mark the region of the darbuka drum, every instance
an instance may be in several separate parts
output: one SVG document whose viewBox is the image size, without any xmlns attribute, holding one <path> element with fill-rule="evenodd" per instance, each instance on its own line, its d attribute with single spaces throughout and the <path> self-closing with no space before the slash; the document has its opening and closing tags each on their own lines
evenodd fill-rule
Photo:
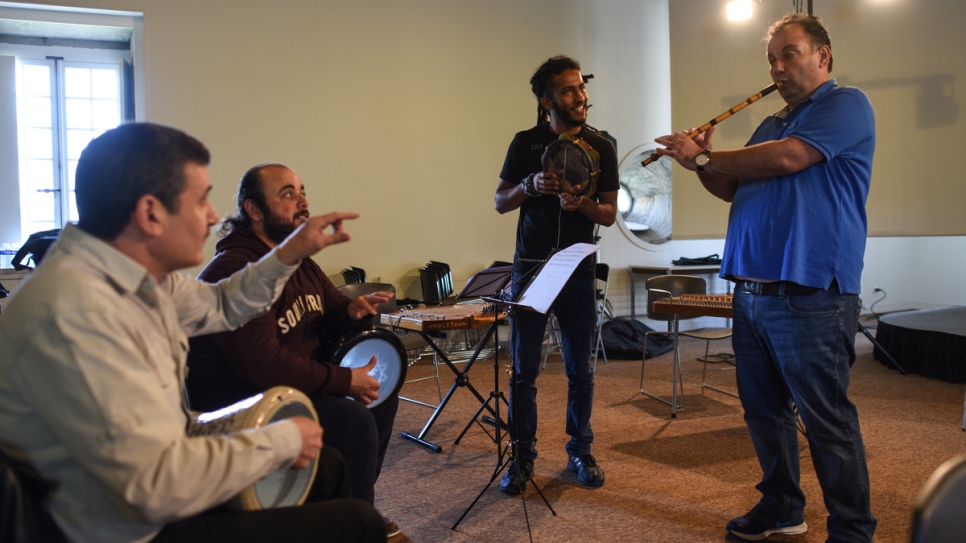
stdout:
<svg viewBox="0 0 966 543">
<path fill-rule="evenodd" d="M 213 412 L 196 414 L 186 431 L 189 436 L 225 435 L 243 430 L 260 428 L 269 424 L 296 416 L 305 416 L 318 423 L 318 416 L 309 398 L 301 392 L 293 388 L 280 386 L 227 407 Z M 226 504 L 231 508 L 248 511 L 301 505 L 306 499 L 317 470 L 317 457 L 304 469 L 283 468 L 275 471 L 245 490 Z"/>
<path fill-rule="evenodd" d="M 401 340 L 392 332 L 379 329 L 370 329 L 357 333 L 344 336 L 336 346 L 333 352 L 327 359 L 344 367 L 357 368 L 366 366 L 373 355 L 377 357 L 376 367 L 369 374 L 380 382 L 379 398 L 367 406 L 371 409 L 377 410 L 384 406 L 387 400 L 397 395 L 404 382 L 408 366 L 405 350 Z"/>
<path fill-rule="evenodd" d="M 545 171 L 555 173 L 559 178 L 561 185 L 561 190 L 575 196 L 593 196 L 596 190 L 596 182 L 600 172 L 599 167 L 599 154 L 584 140 L 573 136 L 566 132 L 547 146 L 542 156 L 541 161 Z"/>
</svg>

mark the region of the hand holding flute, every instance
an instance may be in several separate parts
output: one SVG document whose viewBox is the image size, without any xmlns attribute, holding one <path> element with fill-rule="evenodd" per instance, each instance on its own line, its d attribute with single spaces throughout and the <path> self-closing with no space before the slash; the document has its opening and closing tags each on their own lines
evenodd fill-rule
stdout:
<svg viewBox="0 0 966 543">
<path fill-rule="evenodd" d="M 696 169 L 695 158 L 703 152 L 711 150 L 711 137 L 716 127 L 713 126 L 703 132 L 698 129 L 692 128 L 685 131 L 679 131 L 667 136 L 663 136 L 655 139 L 656 142 L 664 146 L 664 148 L 660 148 L 644 162 L 649 163 L 662 156 L 668 156 L 676 160 L 684 167 L 692 171 Z"/>
<path fill-rule="evenodd" d="M 642 162 L 642 166 L 646 167 L 650 163 L 665 155 L 671 156 L 687 168 L 689 164 L 693 165 L 689 169 L 694 169 L 693 162 L 696 156 L 705 150 L 711 150 L 710 137 L 716 125 L 747 106 L 780 87 L 780 83 L 776 82 L 728 110 L 696 129 L 675 133 L 674 135 L 656 139 L 655 141 L 667 147 L 663 149 L 659 149 L 653 154 Z M 682 141 L 676 141 L 678 135 L 684 134 L 688 138 L 695 141 L 707 131 L 707 136 L 700 139 L 701 144 L 694 146 L 687 145 Z M 685 147 L 694 154 L 685 155 L 680 153 Z"/>
</svg>

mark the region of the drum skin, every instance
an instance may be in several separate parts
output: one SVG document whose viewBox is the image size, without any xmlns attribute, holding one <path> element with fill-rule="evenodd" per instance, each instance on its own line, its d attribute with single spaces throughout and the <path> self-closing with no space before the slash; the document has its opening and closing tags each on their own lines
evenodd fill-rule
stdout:
<svg viewBox="0 0 966 543">
<path fill-rule="evenodd" d="M 213 412 L 196 414 L 188 427 L 187 434 L 192 437 L 197 436 L 226 435 L 244 430 L 260 428 L 272 423 L 296 416 L 304 416 L 319 423 L 317 414 L 309 398 L 303 393 L 293 388 L 280 386 L 227 407 Z M 225 504 L 232 509 L 248 511 L 301 505 L 305 502 L 315 477 L 317 467 L 317 457 L 304 469 L 283 468 L 275 471 L 246 489 Z"/>
<path fill-rule="evenodd" d="M 369 329 L 343 336 L 326 359 L 343 367 L 354 368 L 365 367 L 373 356 L 377 357 L 376 367 L 369 374 L 378 380 L 380 384 L 379 398 L 367 406 L 372 410 L 378 410 L 384 407 L 387 400 L 397 395 L 405 380 L 408 365 L 405 350 L 401 340 L 391 331 L 380 329 Z"/>
</svg>

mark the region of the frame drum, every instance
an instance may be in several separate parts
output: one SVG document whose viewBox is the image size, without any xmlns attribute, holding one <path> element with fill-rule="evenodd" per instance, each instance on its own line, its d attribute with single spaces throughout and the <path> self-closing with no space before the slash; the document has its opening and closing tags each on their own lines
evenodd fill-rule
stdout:
<svg viewBox="0 0 966 543">
<path fill-rule="evenodd" d="M 377 410 L 384 406 L 384 402 L 398 394 L 405 380 L 408 365 L 405 350 L 401 340 L 391 331 L 380 329 L 371 329 L 343 336 L 336 346 L 332 355 L 326 358 L 343 367 L 357 368 L 366 366 L 373 355 L 377 357 L 376 367 L 369 374 L 380 382 L 379 398 L 367 406 L 372 410 Z"/>
<path fill-rule="evenodd" d="M 196 414 L 186 431 L 190 437 L 206 435 L 225 435 L 244 430 L 260 428 L 272 423 L 296 416 L 305 416 L 318 423 L 319 418 L 308 396 L 293 388 L 280 386 L 214 412 Z M 307 497 L 316 474 L 318 455 L 305 469 L 282 468 L 271 473 L 227 502 L 229 508 L 248 511 L 301 505 Z"/>
</svg>

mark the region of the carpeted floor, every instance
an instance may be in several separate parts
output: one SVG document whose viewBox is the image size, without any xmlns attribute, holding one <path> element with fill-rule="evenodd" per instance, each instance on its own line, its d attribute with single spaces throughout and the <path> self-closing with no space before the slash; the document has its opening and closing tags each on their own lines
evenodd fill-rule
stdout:
<svg viewBox="0 0 966 543">
<path fill-rule="evenodd" d="M 497 465 L 496 446 L 480 426 L 473 425 L 458 445 L 452 444 L 480 405 L 467 389 L 459 389 L 426 437 L 444 447 L 439 455 L 398 436 L 403 429 L 418 434 L 432 410 L 402 401 L 393 438 L 377 488 L 376 507 L 399 523 L 403 533 L 392 542 L 529 542 L 527 519 L 534 542 L 584 541 L 713 542 L 741 540 L 727 536 L 724 527 L 728 519 L 744 513 L 757 502 L 760 472 L 737 399 L 700 388 L 700 375 L 685 376 L 685 408 L 671 421 L 668 406 L 639 394 L 640 361 L 612 360 L 598 365 L 593 424 L 596 436 L 593 452 L 606 472 L 607 483 L 599 489 L 583 489 L 566 469 L 564 419 L 566 380 L 559 358 L 552 358 L 538 382 L 540 415 L 535 479 L 555 512 L 555 517 L 532 488 L 525 493 L 526 502 L 503 495 L 494 481 L 454 532 L 451 528 L 490 479 Z M 966 433 L 961 431 L 964 387 L 916 375 L 902 375 L 871 359 L 871 343 L 861 333 L 856 340 L 859 357 L 852 371 L 851 399 L 857 404 L 870 465 L 873 511 L 879 520 L 876 542 L 908 542 L 913 502 L 926 479 L 943 461 L 966 451 Z M 824 542 L 826 512 L 805 443 L 802 439 L 802 484 L 809 502 L 804 514 L 810 530 L 803 536 L 771 537 L 769 541 Z M 670 353 L 649 362 L 647 388 L 670 392 Z M 485 397 L 493 387 L 493 359 L 477 363 L 470 373 L 470 381 Z M 435 402 L 435 380 L 405 385 L 403 395 Z M 682 354 L 687 370 L 701 367 L 693 358 L 704 351 L 704 343 L 686 339 Z M 723 372 L 709 377 L 709 381 L 734 390 L 733 372 Z M 423 360 L 410 369 L 410 377 L 429 374 L 433 368 Z M 452 373 L 442 367 L 443 393 L 452 382 Z M 505 388 L 507 373 L 500 374 L 500 386 Z M 719 350 L 731 350 L 725 341 Z"/>
</svg>

